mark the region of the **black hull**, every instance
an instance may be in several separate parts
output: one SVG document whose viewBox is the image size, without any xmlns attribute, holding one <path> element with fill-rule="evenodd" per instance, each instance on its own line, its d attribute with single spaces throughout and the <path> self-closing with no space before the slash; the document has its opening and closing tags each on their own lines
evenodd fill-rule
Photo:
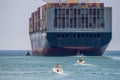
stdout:
<svg viewBox="0 0 120 80">
<path fill-rule="evenodd" d="M 84 54 L 82 55 L 89 56 L 102 56 L 108 45 L 111 39 L 111 33 L 94 33 L 94 34 L 88 33 L 68 33 L 70 37 L 64 38 L 66 37 L 62 38 L 59 38 L 59 34 L 61 33 L 48 33 L 34 32 L 36 33 L 31 33 L 30 36 L 32 47 L 32 52 L 33 54 L 31 55 L 38 56 L 74 56 Z M 82 37 L 75 38 L 74 36 L 71 35 L 75 35 L 73 34 L 80 35 L 78 34 L 82 35 L 84 34 L 84 37 L 80 36 Z M 97 34 L 99 34 L 99 36 L 96 35 L 96 36 L 97 37 L 92 36 L 92 37 L 88 35 L 93 35 Z"/>
</svg>

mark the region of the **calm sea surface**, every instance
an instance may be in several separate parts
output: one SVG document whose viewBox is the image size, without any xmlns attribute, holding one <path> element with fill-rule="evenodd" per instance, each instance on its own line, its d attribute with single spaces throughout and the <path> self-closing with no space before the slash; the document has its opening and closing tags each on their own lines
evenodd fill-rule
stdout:
<svg viewBox="0 0 120 80">
<path fill-rule="evenodd" d="M 85 64 L 83 65 L 79 65 L 75 62 L 80 58 L 76 56 L 64 57 L 44 57 L 28 56 L 24 56 L 26 53 L 26 51 L 0 51 L 0 80 L 120 80 L 120 51 L 107 51 L 103 56 L 99 57 L 90 57 L 84 56 Z M 53 66 L 57 63 L 59 63 L 62 67 L 65 73 L 59 74 L 52 72 L 52 70 Z"/>
</svg>

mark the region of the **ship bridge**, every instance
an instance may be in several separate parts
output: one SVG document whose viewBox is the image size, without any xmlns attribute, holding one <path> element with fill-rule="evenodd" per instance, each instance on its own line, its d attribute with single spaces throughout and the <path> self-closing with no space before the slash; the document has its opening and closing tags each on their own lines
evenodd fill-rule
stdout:
<svg viewBox="0 0 120 80">
<path fill-rule="evenodd" d="M 89 3 L 87 2 L 91 3 L 95 3 L 101 1 L 99 0 L 42 0 L 48 3 Z"/>
</svg>

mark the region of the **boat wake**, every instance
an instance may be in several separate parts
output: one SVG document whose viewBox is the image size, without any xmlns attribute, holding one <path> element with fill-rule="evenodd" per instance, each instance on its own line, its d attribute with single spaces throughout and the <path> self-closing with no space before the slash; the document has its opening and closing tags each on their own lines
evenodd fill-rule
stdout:
<svg viewBox="0 0 120 80">
<path fill-rule="evenodd" d="M 66 72 L 64 72 L 60 74 L 63 75 L 71 75 Z"/>
<path fill-rule="evenodd" d="M 52 74 L 50 73 L 54 74 L 52 73 L 63 75 L 71 75 L 69 73 L 65 71 L 65 72 L 60 73 L 56 73 L 52 71 L 50 71 L 46 72 Z"/>
<path fill-rule="evenodd" d="M 78 66 L 76 65 L 87 66 L 94 66 L 96 65 L 90 64 L 86 64 L 88 63 L 80 64 L 76 63 L 73 65 Z"/>
</svg>

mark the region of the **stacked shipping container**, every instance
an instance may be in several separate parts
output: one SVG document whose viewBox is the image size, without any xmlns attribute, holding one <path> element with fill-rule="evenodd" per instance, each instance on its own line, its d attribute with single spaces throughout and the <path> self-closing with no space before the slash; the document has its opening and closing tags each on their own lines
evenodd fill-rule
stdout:
<svg viewBox="0 0 120 80">
<path fill-rule="evenodd" d="M 46 25 L 45 21 L 45 17 L 46 13 L 45 15 L 46 11 L 45 8 L 47 7 L 43 6 L 41 7 L 40 7 L 36 10 L 38 11 L 33 12 L 29 20 L 29 31 L 30 33 L 38 31 L 44 31 L 45 29 L 45 23 Z M 43 15 L 42 16 L 42 14 L 43 14 Z"/>
<path fill-rule="evenodd" d="M 63 8 L 59 7 L 58 6 L 58 5 L 60 6 L 59 4 L 56 4 L 54 6 L 54 16 L 55 14 L 54 23 L 54 27 L 57 28 L 104 28 L 104 7 L 103 3 L 82 3 L 80 4 L 72 3 L 68 5 L 71 6 L 72 4 L 72 8 L 70 7 Z M 65 5 L 65 2 L 64 4 Z M 61 6 L 62 4 L 63 5 L 62 3 Z"/>
<path fill-rule="evenodd" d="M 54 10 L 54 16 L 55 14 L 54 21 L 54 28 L 104 28 L 105 23 L 104 20 L 104 4 L 102 3 L 48 3 L 48 4 L 41 6 L 43 7 L 38 8 L 38 10 L 33 13 L 32 14 L 30 20 L 29 18 L 30 27 L 29 31 L 31 32 L 38 31 L 42 31 L 46 29 L 46 10 L 50 8 L 53 8 Z"/>
</svg>

